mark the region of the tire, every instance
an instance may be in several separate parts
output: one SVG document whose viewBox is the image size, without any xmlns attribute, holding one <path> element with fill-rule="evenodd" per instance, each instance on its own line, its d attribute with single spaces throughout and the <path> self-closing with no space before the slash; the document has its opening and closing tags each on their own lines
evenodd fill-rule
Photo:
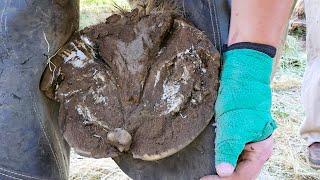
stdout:
<svg viewBox="0 0 320 180">
<path fill-rule="evenodd" d="M 58 106 L 43 96 L 39 89 L 39 84 L 42 73 L 47 63 L 47 59 L 52 55 L 68 40 L 72 33 L 78 29 L 79 11 L 79 4 L 78 0 L 31 0 L 27 1 L 17 0 L 1 0 L 0 5 L 0 96 L 0 179 L 68 179 L 69 148 L 63 139 L 57 124 Z"/>
</svg>

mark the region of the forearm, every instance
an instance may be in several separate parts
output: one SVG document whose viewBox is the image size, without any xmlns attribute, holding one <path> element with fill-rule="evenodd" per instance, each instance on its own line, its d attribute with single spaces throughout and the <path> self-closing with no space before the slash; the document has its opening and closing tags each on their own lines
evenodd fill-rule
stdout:
<svg viewBox="0 0 320 180">
<path fill-rule="evenodd" d="M 294 0 L 233 0 L 232 5 L 231 22 L 230 27 L 229 40 L 228 44 L 231 45 L 240 42 L 251 42 L 270 45 L 276 47 L 280 44 L 281 40 L 281 36 L 284 34 L 290 14 L 291 8 L 293 4 Z"/>
<path fill-rule="evenodd" d="M 271 113 L 271 95 L 270 80 L 272 69 L 273 59 L 276 53 L 276 49 L 280 43 L 288 21 L 293 0 L 233 0 L 232 5 L 231 24 L 229 38 L 228 48 L 224 55 L 219 94 L 215 105 L 217 126 L 216 153 L 217 172 L 222 176 L 231 174 L 223 172 L 226 167 L 235 168 L 239 156 L 247 143 L 262 141 L 271 136 L 276 126 L 275 122 L 272 118 Z"/>
</svg>

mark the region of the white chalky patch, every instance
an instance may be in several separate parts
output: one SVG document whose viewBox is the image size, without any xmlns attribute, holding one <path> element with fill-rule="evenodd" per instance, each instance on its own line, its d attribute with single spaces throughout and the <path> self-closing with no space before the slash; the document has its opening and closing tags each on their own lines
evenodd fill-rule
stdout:
<svg viewBox="0 0 320 180">
<path fill-rule="evenodd" d="M 108 98 L 102 94 L 101 94 L 104 90 L 106 87 L 107 86 L 102 86 L 104 87 L 99 88 L 95 91 L 92 90 L 94 89 L 90 89 L 89 92 L 92 96 L 95 102 L 95 104 L 99 104 L 102 103 L 106 105 L 107 103 Z"/>
<path fill-rule="evenodd" d="M 204 68 L 201 68 L 201 70 L 204 74 L 205 73 L 208 71 Z"/>
<path fill-rule="evenodd" d="M 190 74 L 186 66 L 183 67 L 184 70 L 182 75 L 181 78 L 182 79 L 184 84 L 187 84 L 187 82 L 190 78 Z"/>
<path fill-rule="evenodd" d="M 179 93 L 180 87 L 180 85 L 173 82 L 165 82 L 163 85 L 163 94 L 161 99 L 165 101 L 166 101 L 167 109 L 164 113 L 165 114 L 167 114 L 173 112 L 177 112 L 180 110 L 180 106 L 183 102 L 184 96 Z"/>
<path fill-rule="evenodd" d="M 154 88 L 156 86 L 160 79 L 160 76 L 161 72 L 159 71 L 158 70 L 155 78 Z"/>
<path fill-rule="evenodd" d="M 94 73 L 94 77 L 93 77 L 97 82 L 99 79 L 103 82 L 105 82 L 105 78 L 101 72 L 97 72 L 99 73 Z"/>
<path fill-rule="evenodd" d="M 190 27 L 190 25 L 185 23 L 186 22 L 180 21 L 179 22 L 179 26 L 181 26 L 183 28 Z"/>
<path fill-rule="evenodd" d="M 72 51 L 70 55 L 66 56 L 64 56 L 64 62 L 66 63 L 71 60 L 75 58 L 77 57 L 75 56 L 77 56 L 75 51 Z"/>
<path fill-rule="evenodd" d="M 192 62 L 196 67 L 201 69 L 202 73 L 206 73 L 208 71 L 204 68 L 203 67 L 202 63 L 203 63 L 200 57 L 197 53 L 197 52 L 194 47 L 193 45 L 188 49 L 184 50 L 183 52 L 177 53 L 177 57 L 178 61 L 182 59 L 183 61 L 185 58 L 186 57 L 191 57 L 195 58 Z"/>
<path fill-rule="evenodd" d="M 81 105 L 77 105 L 76 108 L 77 111 L 79 115 L 80 115 L 86 120 L 82 123 L 87 124 L 94 124 L 99 126 L 107 130 L 110 130 L 109 126 L 104 122 L 99 121 L 90 111 L 88 107 L 85 107 Z"/>
<path fill-rule="evenodd" d="M 82 61 L 78 59 L 77 60 L 71 61 L 70 64 L 71 64 L 75 67 L 77 68 L 81 68 L 86 67 L 84 66 L 88 63 L 83 61 Z"/>
<path fill-rule="evenodd" d="M 79 92 L 81 89 L 80 90 L 76 90 L 66 93 L 62 93 L 59 95 L 66 97 L 67 97 L 74 94 Z"/>
<path fill-rule="evenodd" d="M 89 58 L 82 52 L 82 51 L 78 49 L 76 52 L 76 54 L 79 59 L 79 60 L 83 61 Z"/>
<path fill-rule="evenodd" d="M 89 39 L 89 38 L 83 35 L 80 36 L 81 40 L 83 40 L 87 45 L 92 46 L 94 46 L 93 42 L 90 40 Z"/>
<path fill-rule="evenodd" d="M 88 63 L 92 63 L 93 61 L 93 59 L 88 57 L 79 49 L 77 47 L 73 42 L 69 43 L 75 48 L 70 54 L 70 55 L 64 57 L 64 62 L 72 64 L 75 68 L 81 68 L 85 67 Z"/>
<path fill-rule="evenodd" d="M 183 60 L 185 56 L 189 56 L 193 57 L 200 58 L 195 49 L 193 45 L 188 49 L 185 49 L 184 51 L 177 54 L 177 58 L 182 58 Z"/>
<path fill-rule="evenodd" d="M 104 86 L 97 89 L 98 94 L 99 93 L 102 93 L 106 88 L 107 86 L 105 84 Z"/>
<path fill-rule="evenodd" d="M 163 48 L 158 52 L 156 57 L 159 57 L 162 53 L 163 55 L 164 50 Z"/>
<path fill-rule="evenodd" d="M 93 94 L 93 97 L 95 101 L 95 104 L 100 104 L 101 103 L 106 104 L 107 100 L 107 97 L 104 96 L 99 94 Z"/>
<path fill-rule="evenodd" d="M 77 104 L 76 109 L 79 115 L 80 115 L 86 120 L 82 123 L 87 124 L 91 122 L 97 121 L 97 118 L 93 115 L 92 114 L 88 108 L 89 107 L 83 107 L 82 105 L 78 105 Z"/>
<path fill-rule="evenodd" d="M 178 53 L 177 56 L 178 59 L 184 59 L 185 54 L 186 55 L 189 55 L 190 53 L 191 48 L 189 49 L 187 49 L 183 52 Z"/>
</svg>

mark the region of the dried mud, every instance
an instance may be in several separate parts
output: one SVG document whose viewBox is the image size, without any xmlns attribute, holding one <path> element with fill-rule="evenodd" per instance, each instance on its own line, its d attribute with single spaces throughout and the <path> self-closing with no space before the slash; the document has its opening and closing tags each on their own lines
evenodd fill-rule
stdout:
<svg viewBox="0 0 320 180">
<path fill-rule="evenodd" d="M 151 161 L 161 159 L 175 153 L 190 144 L 203 130 L 208 124 L 213 116 L 213 106 L 217 95 L 219 67 L 219 54 L 204 34 L 182 19 L 176 18 L 172 14 L 164 12 L 160 13 L 154 12 L 149 15 L 141 15 L 137 9 L 121 15 L 112 15 L 103 23 L 89 27 L 75 34 L 69 42 L 52 57 L 43 75 L 40 87 L 48 97 L 60 103 L 59 124 L 68 143 L 81 155 L 98 158 L 109 157 L 115 157 L 123 153 L 132 153 L 134 158 Z"/>
</svg>

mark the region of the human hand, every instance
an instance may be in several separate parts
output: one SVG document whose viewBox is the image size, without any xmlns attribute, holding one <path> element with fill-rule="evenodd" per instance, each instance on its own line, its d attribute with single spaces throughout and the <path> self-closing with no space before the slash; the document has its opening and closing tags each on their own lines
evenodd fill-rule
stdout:
<svg viewBox="0 0 320 180">
<path fill-rule="evenodd" d="M 270 77 L 272 69 L 272 58 L 261 52 L 249 49 L 239 49 L 228 51 L 224 55 L 224 64 L 221 76 L 221 80 L 218 98 L 215 105 L 216 119 L 215 162 L 218 175 L 222 178 L 230 176 L 229 178 L 245 176 L 244 172 L 251 168 L 258 168 L 247 175 L 253 176 L 259 172 L 263 164 L 270 156 L 272 148 L 272 139 L 269 138 L 276 127 L 276 125 L 271 115 L 271 96 Z M 247 148 L 256 147 L 254 150 Z"/>
<path fill-rule="evenodd" d="M 221 164 L 215 167 L 218 175 L 212 176 L 207 176 L 200 179 L 203 180 L 253 180 L 257 178 L 260 172 L 263 167 L 264 163 L 268 160 L 272 153 L 273 145 L 273 139 L 274 138 L 270 137 L 269 138 L 263 141 L 258 142 L 249 144 L 246 145 L 244 150 L 240 156 L 237 167 L 235 169 L 231 166 L 227 164 Z"/>
</svg>

